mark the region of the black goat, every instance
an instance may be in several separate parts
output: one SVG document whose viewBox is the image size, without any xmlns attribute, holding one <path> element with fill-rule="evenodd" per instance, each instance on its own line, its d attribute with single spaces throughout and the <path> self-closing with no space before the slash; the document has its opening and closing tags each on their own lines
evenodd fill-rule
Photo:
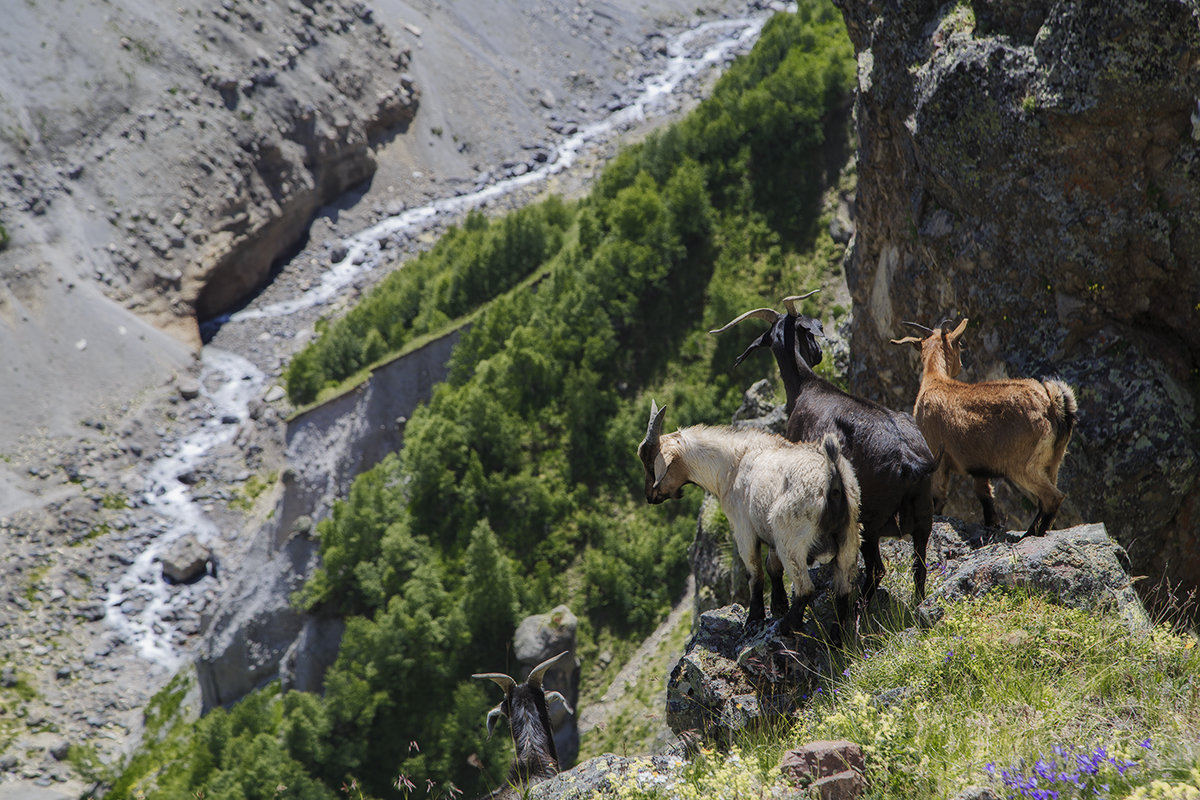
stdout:
<svg viewBox="0 0 1200 800">
<path fill-rule="evenodd" d="M 559 772 L 558 757 L 549 715 L 549 704 L 557 699 L 561 701 L 569 713 L 574 713 L 564 696 L 556 691 L 545 692 L 542 687 L 542 680 L 547 670 L 570 651 L 565 651 L 535 666 L 524 683 L 518 683 L 508 675 L 501 673 L 473 674 L 474 678 L 492 680 L 504 690 L 504 699 L 487 714 L 487 732 L 490 739 L 498 716 L 507 716 L 516 754 L 505 786 L 492 793 L 491 797 L 506 797 L 511 789 L 546 780 Z"/>
<path fill-rule="evenodd" d="M 914 546 L 913 570 L 916 599 L 924 597 L 926 576 L 926 552 L 932 524 L 931 476 L 938 464 L 912 417 L 886 408 L 874 402 L 848 394 L 815 374 L 813 369 L 823 358 L 816 336 L 825 336 L 821 323 L 798 312 L 794 304 L 814 293 L 784 298 L 785 315 L 764 307 L 746 312 L 713 333 L 720 333 L 747 319 L 757 317 L 771 326 L 738 357 L 735 366 L 760 347 L 770 348 L 776 359 L 786 391 L 787 439 L 794 441 L 817 441 L 827 432 L 839 435 L 843 451 L 853 466 L 861 488 L 861 548 L 866 566 L 861 601 L 863 609 L 869 603 L 885 572 L 879 549 L 879 538 L 911 535 Z M 768 561 L 774 589 L 776 578 Z"/>
</svg>

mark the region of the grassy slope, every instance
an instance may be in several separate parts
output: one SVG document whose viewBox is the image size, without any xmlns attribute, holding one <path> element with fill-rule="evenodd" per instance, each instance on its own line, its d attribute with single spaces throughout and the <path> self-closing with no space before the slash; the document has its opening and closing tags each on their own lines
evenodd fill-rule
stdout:
<svg viewBox="0 0 1200 800">
<path fill-rule="evenodd" d="M 999 796 L 1040 800 L 1076 798 L 1200 798 L 1200 652 L 1194 635 L 1181 635 L 1163 623 L 1147 631 L 1130 630 L 1117 617 L 1066 608 L 1019 589 L 952 605 L 944 621 L 928 631 L 910 627 L 911 615 L 897 610 L 840 660 L 841 673 L 828 680 L 797 716 L 746 736 L 729 754 L 702 750 L 674 785 L 651 787 L 633 781 L 619 792 L 624 798 L 757 798 L 782 780 L 777 766 L 785 750 L 811 741 L 845 739 L 861 744 L 866 757 L 867 798 L 952 798 L 972 786 L 990 786 Z M 884 584 L 894 597 L 910 598 L 912 581 L 901 564 L 891 564 Z"/>
</svg>

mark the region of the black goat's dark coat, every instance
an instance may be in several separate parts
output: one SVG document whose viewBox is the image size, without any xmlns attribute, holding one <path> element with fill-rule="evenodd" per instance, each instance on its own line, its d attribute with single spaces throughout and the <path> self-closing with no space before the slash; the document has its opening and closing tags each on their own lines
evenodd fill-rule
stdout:
<svg viewBox="0 0 1200 800">
<path fill-rule="evenodd" d="M 525 683 L 514 686 L 508 693 L 502 706 L 508 719 L 515 747 L 516 755 L 508 777 L 508 785 L 527 784 L 553 777 L 559 770 L 557 751 L 552 733 L 552 728 L 544 692 L 540 687 L 535 688 Z"/>
</svg>

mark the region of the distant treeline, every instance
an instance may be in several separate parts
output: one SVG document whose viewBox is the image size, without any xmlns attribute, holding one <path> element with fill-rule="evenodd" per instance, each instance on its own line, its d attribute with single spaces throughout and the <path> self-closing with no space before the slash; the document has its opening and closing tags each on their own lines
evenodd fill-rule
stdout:
<svg viewBox="0 0 1200 800">
<path fill-rule="evenodd" d="M 641 471 L 633 452 L 644 431 L 650 396 L 668 405 L 677 423 L 727 421 L 746 386 L 773 366 L 731 368 L 745 341 L 705 333 L 745 310 L 816 285 L 838 259 L 820 220 L 821 196 L 831 183 L 828 136 L 843 148 L 855 62 L 840 16 L 827 0 L 802 0 L 798 12 L 773 17 L 752 53 L 733 64 L 706 101 L 685 120 L 622 152 L 605 170 L 588 198 L 570 204 L 555 198 L 494 221 L 474 213 L 428 253 L 392 275 L 354 311 L 327 326 L 287 371 L 290 397 L 302 403 L 416 337 L 476 308 L 479 316 L 453 352 L 449 379 L 407 424 L 404 449 L 361 476 L 319 529 L 324 566 L 296 599 L 310 609 L 343 615 L 349 626 L 322 696 L 272 689 L 167 732 L 135 756 L 109 796 L 257 798 L 407 796 L 400 775 L 434 796 L 449 796 L 451 783 L 471 797 L 503 781 L 511 748 L 504 734 L 485 742 L 482 721 L 498 697 L 492 685 L 469 679 L 472 672 L 515 671 L 508 648 L 517 620 L 565 601 L 580 617 L 586 680 L 599 678 L 597 651 L 627 654 L 681 593 L 700 495 L 652 509 L 641 498 Z M 535 272 L 546 277 L 505 294 Z"/>
</svg>

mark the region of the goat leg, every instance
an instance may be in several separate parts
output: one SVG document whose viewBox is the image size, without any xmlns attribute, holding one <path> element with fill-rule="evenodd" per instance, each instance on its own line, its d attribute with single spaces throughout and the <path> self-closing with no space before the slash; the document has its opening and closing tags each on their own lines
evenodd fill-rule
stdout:
<svg viewBox="0 0 1200 800">
<path fill-rule="evenodd" d="M 867 609 L 885 573 L 885 568 L 879 551 L 879 532 L 875 530 L 868 531 L 864 529 L 861 544 L 861 550 L 864 560 L 864 568 L 863 583 L 859 602 L 863 612 Z"/>
<path fill-rule="evenodd" d="M 830 643 L 835 647 L 840 646 L 843 640 L 844 632 L 848 630 L 849 626 L 851 610 L 850 595 L 848 593 L 836 596 L 835 605 L 837 618 L 835 626 L 830 635 Z"/>
<path fill-rule="evenodd" d="M 793 594 L 791 606 L 780 623 L 779 630 L 781 634 L 799 634 L 803 632 L 803 619 L 804 611 L 812 596 L 812 591 L 804 595 Z"/>
<path fill-rule="evenodd" d="M 788 598 L 784 578 L 784 570 L 781 560 L 773 547 L 768 551 L 767 566 L 767 572 L 770 578 L 772 590 L 771 597 L 771 617 L 776 618 L 782 617 L 788 610 Z"/>
<path fill-rule="evenodd" d="M 983 514 L 983 524 L 987 527 L 994 527 L 997 523 L 997 515 L 991 483 L 987 477 L 974 477 L 976 495 L 981 505 Z"/>
<path fill-rule="evenodd" d="M 926 485 L 919 488 L 916 494 L 905 506 L 901 516 L 908 519 L 906 527 L 911 527 L 911 533 L 914 549 L 913 569 L 914 585 L 914 599 L 918 603 L 924 598 L 927 572 L 927 546 L 931 535 L 933 510 L 929 489 Z"/>
<path fill-rule="evenodd" d="M 1045 515 L 1039 502 L 1038 510 L 1033 519 L 1028 529 L 1018 540 L 1019 541 L 1032 536 L 1043 536 L 1048 525 L 1042 526 L 1045 519 Z"/>
<path fill-rule="evenodd" d="M 748 628 L 753 623 L 761 621 L 765 619 L 764 595 L 764 582 L 760 573 L 758 576 L 751 576 L 749 588 L 750 592 L 750 603 L 747 616 L 746 624 Z"/>
</svg>

